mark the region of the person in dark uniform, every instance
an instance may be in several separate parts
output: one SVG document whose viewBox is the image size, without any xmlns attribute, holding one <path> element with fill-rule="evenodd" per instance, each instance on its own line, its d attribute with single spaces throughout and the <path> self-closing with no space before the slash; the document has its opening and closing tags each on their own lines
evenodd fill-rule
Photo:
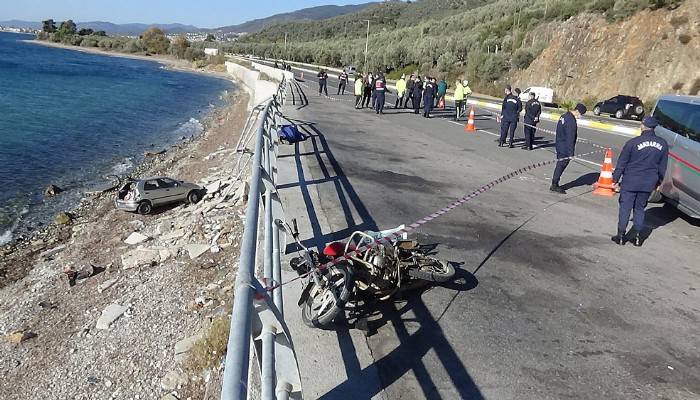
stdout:
<svg viewBox="0 0 700 400">
<path fill-rule="evenodd" d="M 415 77 L 412 73 L 410 77 L 407 81 L 406 95 L 405 95 L 404 99 L 403 108 L 407 108 L 409 100 L 410 99 L 413 109 L 413 92 L 415 81 Z"/>
<path fill-rule="evenodd" d="M 343 69 L 342 73 L 340 73 L 338 77 L 339 81 L 338 93 L 336 94 L 339 95 L 344 94 L 347 84 L 349 77 L 345 69 Z"/>
<path fill-rule="evenodd" d="M 611 238 L 617 244 L 624 245 L 626 240 L 626 231 L 633 210 L 633 230 L 632 241 L 633 245 L 639 247 L 643 242 L 641 235 L 644 227 L 645 209 L 650 195 L 662 182 L 666 173 L 669 149 L 666 141 L 656 135 L 654 129 L 658 124 L 654 117 L 649 116 L 643 119 L 641 127 L 642 131 L 640 136 L 631 139 L 624 145 L 613 174 L 613 182 L 619 185 L 620 190 L 619 205 L 620 203 L 617 234 Z"/>
<path fill-rule="evenodd" d="M 371 82 L 372 91 L 371 92 L 371 109 L 375 109 L 376 105 L 376 89 L 375 91 L 376 84 L 376 80 L 377 80 L 379 76 L 378 72 L 373 78 Z"/>
<path fill-rule="evenodd" d="M 380 73 L 378 77 L 375 81 L 375 89 L 374 87 L 376 99 L 375 104 L 375 109 L 377 114 L 384 114 L 383 111 L 385 103 L 385 95 L 387 91 L 386 84 L 386 80 L 383 74 Z"/>
<path fill-rule="evenodd" d="M 556 137 L 555 141 L 556 155 L 557 159 L 560 159 L 574 156 L 575 152 L 575 147 L 577 139 L 577 119 L 586 113 L 587 109 L 584 105 L 579 103 L 574 109 L 564 114 L 560 119 L 556 128 Z M 567 159 L 558 161 L 555 168 L 550 189 L 551 191 L 562 194 L 566 194 L 565 190 L 559 186 L 560 178 L 571 160 Z"/>
<path fill-rule="evenodd" d="M 427 83 L 423 93 L 423 97 L 424 109 L 423 116 L 426 118 L 430 118 L 430 114 L 432 110 L 434 103 L 434 99 L 436 95 L 436 87 L 434 78 L 427 78 Z"/>
<path fill-rule="evenodd" d="M 321 69 L 317 76 L 318 77 L 319 85 L 319 95 L 321 95 L 323 91 L 327 97 L 328 96 L 327 87 L 327 83 L 328 75 L 324 69 Z"/>
<path fill-rule="evenodd" d="M 412 94 L 412 104 L 414 109 L 414 113 L 418 115 L 421 106 L 422 94 L 422 82 L 420 76 L 417 76 L 414 81 L 414 84 Z"/>
<path fill-rule="evenodd" d="M 364 78 L 364 85 L 363 98 L 361 104 L 362 104 L 362 108 L 368 107 L 369 105 L 370 99 L 372 92 L 372 84 L 373 78 L 371 72 L 369 75 Z"/>
<path fill-rule="evenodd" d="M 501 129 L 499 141 L 499 147 L 504 146 L 507 135 L 509 139 L 509 147 L 513 148 L 514 135 L 522 105 L 518 98 L 512 94 L 510 85 L 507 85 L 505 89 L 505 96 L 502 104 L 502 108 L 500 116 L 501 124 Z"/>
<path fill-rule="evenodd" d="M 536 99 L 536 95 L 534 92 L 530 92 L 528 101 L 525 106 L 524 127 L 525 144 L 521 149 L 532 150 L 533 146 L 536 129 L 536 125 L 538 124 L 541 113 L 541 105 Z"/>
</svg>

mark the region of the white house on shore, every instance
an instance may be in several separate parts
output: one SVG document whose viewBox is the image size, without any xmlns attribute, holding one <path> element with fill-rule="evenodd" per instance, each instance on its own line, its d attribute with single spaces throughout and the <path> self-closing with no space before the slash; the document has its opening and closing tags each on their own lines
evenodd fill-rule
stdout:
<svg viewBox="0 0 700 400">
<path fill-rule="evenodd" d="M 219 53 L 219 49 L 213 48 L 205 48 L 204 51 L 205 55 L 210 56 L 217 56 Z"/>
</svg>

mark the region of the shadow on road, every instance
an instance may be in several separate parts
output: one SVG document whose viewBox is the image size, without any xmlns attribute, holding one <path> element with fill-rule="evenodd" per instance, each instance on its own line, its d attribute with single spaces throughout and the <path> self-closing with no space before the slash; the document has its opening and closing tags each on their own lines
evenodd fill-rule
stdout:
<svg viewBox="0 0 700 400">
<path fill-rule="evenodd" d="M 666 203 L 665 204 L 647 209 L 645 215 L 645 231 L 641 233 L 644 240 L 648 239 L 656 229 L 661 228 L 673 222 L 678 219 L 682 219 L 690 225 L 696 227 L 700 227 L 700 220 L 692 218 L 680 211 L 675 207 Z"/>
<path fill-rule="evenodd" d="M 565 184 L 561 186 L 563 190 L 568 190 L 582 186 L 589 186 L 594 184 L 598 180 L 600 173 L 591 172 L 583 175 L 572 181 Z"/>
<path fill-rule="evenodd" d="M 434 382 L 424 360 L 428 353 L 435 354 L 441 362 L 451 381 L 454 391 L 459 394 L 459 398 L 483 399 L 481 393 L 442 330 L 422 299 L 422 295 L 427 293 L 425 285 L 403 296 L 407 301 L 366 302 L 367 309 L 371 311 L 371 315 L 354 322 L 346 321 L 339 323 L 335 331 L 348 378 L 319 398 L 324 399 L 369 399 L 386 389 L 410 372 L 414 374 L 422 391 L 422 399 L 442 399 L 437 386 L 444 387 L 443 382 Z M 347 238 L 355 230 L 378 230 L 377 224 L 344 173 L 342 168 L 334 156 L 324 135 L 312 122 L 291 119 L 309 138 L 303 145 L 296 143 L 294 156 L 298 181 L 281 186 L 280 189 L 299 187 L 312 230 L 312 236 L 303 243 L 307 246 L 321 249 L 326 243 Z M 389 324 L 395 332 L 397 345 L 395 349 L 366 367 L 362 369 L 350 330 L 361 327 L 369 333 Z M 320 191 L 319 185 L 325 185 L 324 194 L 329 194 L 328 186 L 332 184 L 337 198 L 337 206 L 342 209 L 346 228 L 326 233 L 322 231 L 317 210 L 320 204 L 315 204 L 311 195 L 313 189 Z M 458 293 L 474 288 L 478 283 L 475 276 L 459 268 L 454 281 L 444 286 Z M 305 166 L 319 175 L 313 179 L 309 179 Z M 378 375 L 381 383 L 379 387 L 367 383 L 375 381 Z M 287 253 L 297 250 L 294 244 L 287 247 Z M 414 316 L 405 315 L 410 311 Z M 448 304 L 442 314 L 446 312 Z M 303 156 L 306 162 L 302 163 Z"/>
</svg>

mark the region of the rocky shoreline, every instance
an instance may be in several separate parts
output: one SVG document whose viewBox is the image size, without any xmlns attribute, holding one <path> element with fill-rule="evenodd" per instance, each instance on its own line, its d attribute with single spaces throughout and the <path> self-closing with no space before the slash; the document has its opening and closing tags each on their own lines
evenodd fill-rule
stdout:
<svg viewBox="0 0 700 400">
<path fill-rule="evenodd" d="M 180 399 L 213 396 L 217 388 L 216 378 L 225 341 L 232 298 L 232 286 L 242 225 L 241 221 L 247 186 L 236 178 L 239 172 L 234 170 L 237 140 L 247 116 L 248 94 L 228 93 L 228 105 L 214 110 L 203 123 L 205 129 L 203 134 L 173 146 L 164 153 L 153 154 L 130 175 L 135 177 L 165 175 L 207 186 L 208 193 L 200 203 L 156 209 L 153 215 L 142 216 L 115 210 L 113 204 L 114 191 L 85 196 L 78 207 L 59 216 L 53 224 L 35 232 L 28 238 L 0 247 L 0 360 L 0 398 L 5 399 L 133 399 Z"/>
</svg>

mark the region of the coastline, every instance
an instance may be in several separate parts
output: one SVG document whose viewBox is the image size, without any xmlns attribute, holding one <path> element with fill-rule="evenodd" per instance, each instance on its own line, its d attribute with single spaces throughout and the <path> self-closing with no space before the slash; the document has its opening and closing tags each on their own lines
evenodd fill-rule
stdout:
<svg viewBox="0 0 700 400">
<path fill-rule="evenodd" d="M 94 47 L 83 47 L 51 42 L 35 39 L 27 39 L 22 42 L 33 44 L 67 50 L 99 55 L 154 62 L 159 63 L 169 70 L 213 76 L 231 81 L 235 81 L 229 74 L 224 71 L 219 71 L 214 69 L 209 66 L 206 68 L 195 68 L 190 61 L 175 58 L 170 56 L 160 55 L 128 54 L 129 53 L 114 52 Z"/>
</svg>

